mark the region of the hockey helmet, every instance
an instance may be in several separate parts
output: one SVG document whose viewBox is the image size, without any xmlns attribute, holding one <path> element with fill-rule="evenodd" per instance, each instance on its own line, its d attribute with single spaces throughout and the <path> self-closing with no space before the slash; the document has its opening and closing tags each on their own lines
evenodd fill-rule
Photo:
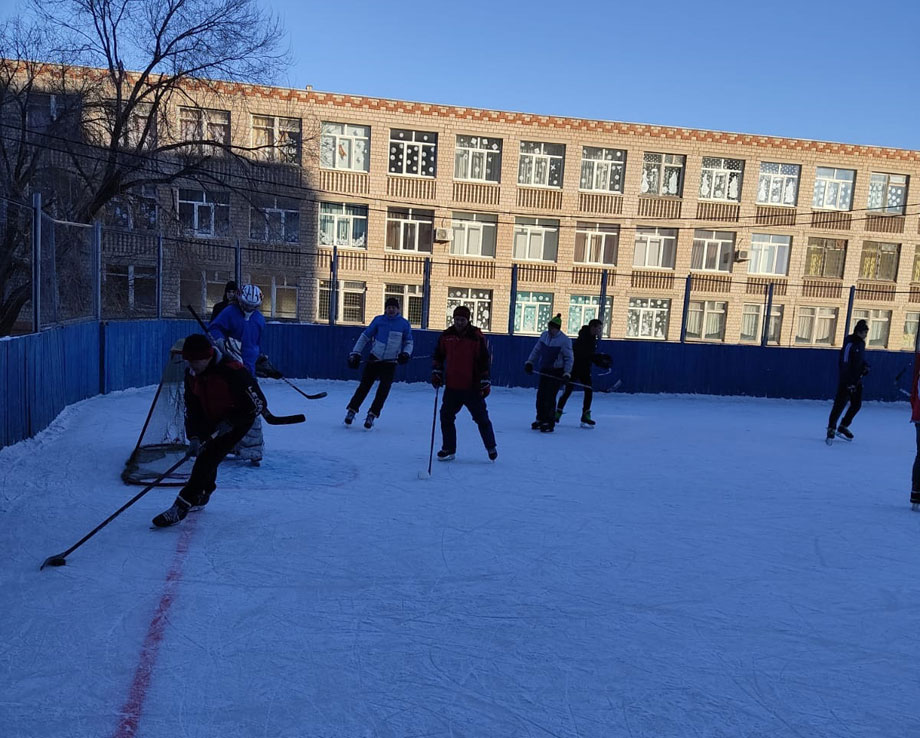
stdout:
<svg viewBox="0 0 920 738">
<path fill-rule="evenodd" d="M 251 311 L 257 309 L 261 304 L 263 297 L 261 290 L 258 286 L 252 284 L 248 284 L 243 286 L 237 298 L 240 305 L 243 309 Z"/>
</svg>

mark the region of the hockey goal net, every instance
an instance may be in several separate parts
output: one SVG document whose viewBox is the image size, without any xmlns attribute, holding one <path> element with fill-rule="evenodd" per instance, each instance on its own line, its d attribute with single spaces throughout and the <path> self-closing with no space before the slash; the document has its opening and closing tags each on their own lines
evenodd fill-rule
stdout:
<svg viewBox="0 0 920 738">
<path fill-rule="evenodd" d="M 127 484 L 149 485 L 180 460 L 185 454 L 188 447 L 184 426 L 184 384 L 185 364 L 181 355 L 183 340 L 179 339 L 172 347 L 158 387 L 136 445 L 125 465 L 122 477 Z M 188 481 L 193 462 L 189 460 L 158 483 L 166 486 L 182 486 Z"/>
</svg>

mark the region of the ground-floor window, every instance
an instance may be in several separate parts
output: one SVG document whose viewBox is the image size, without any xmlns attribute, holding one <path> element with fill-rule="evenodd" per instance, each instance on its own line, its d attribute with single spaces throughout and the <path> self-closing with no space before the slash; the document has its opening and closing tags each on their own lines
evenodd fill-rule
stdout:
<svg viewBox="0 0 920 738">
<path fill-rule="evenodd" d="M 688 312 L 686 320 L 686 338 L 710 341 L 724 341 L 727 309 L 727 303 L 719 301 L 702 301 L 690 300 L 688 307 Z"/>
<path fill-rule="evenodd" d="M 492 305 L 493 294 L 491 290 L 468 287 L 448 287 L 448 294 L 446 316 L 446 327 L 452 325 L 453 310 L 460 305 L 464 305 L 471 311 L 471 324 L 485 331 L 491 331 Z"/>
<path fill-rule="evenodd" d="M 343 281 L 339 280 L 337 292 L 337 320 L 342 323 L 365 324 L 365 303 L 366 283 L 357 281 Z M 317 319 L 322 322 L 329 320 L 332 288 L 332 280 L 319 280 Z"/>
<path fill-rule="evenodd" d="M 667 340 L 669 319 L 672 300 L 659 298 L 630 298 L 627 316 L 627 337 L 661 340 Z"/>
<path fill-rule="evenodd" d="M 837 325 L 838 308 L 803 306 L 798 308 L 795 341 L 796 345 L 834 345 Z"/>
<path fill-rule="evenodd" d="M 600 297 L 593 295 L 571 295 L 570 300 L 567 327 L 570 335 L 574 337 L 579 329 L 593 319 L 598 318 L 600 302 Z M 607 296 L 604 303 L 603 328 L 603 336 L 610 337 L 610 330 L 612 306 L 612 297 Z"/>
<path fill-rule="evenodd" d="M 541 334 L 546 328 L 547 324 L 552 316 L 553 293 L 549 292 L 518 291 L 515 295 L 515 305 L 514 332 L 525 334 Z"/>
</svg>

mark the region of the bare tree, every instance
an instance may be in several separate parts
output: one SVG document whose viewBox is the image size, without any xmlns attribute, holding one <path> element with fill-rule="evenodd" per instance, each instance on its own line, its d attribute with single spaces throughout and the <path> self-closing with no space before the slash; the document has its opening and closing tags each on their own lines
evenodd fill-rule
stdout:
<svg viewBox="0 0 920 738">
<path fill-rule="evenodd" d="M 27 209 L 10 206 L 10 202 L 28 203 L 33 192 L 41 191 L 46 211 L 59 218 L 82 223 L 91 223 L 112 200 L 128 199 L 145 187 L 192 179 L 204 184 L 229 185 L 227 160 L 246 166 L 230 137 L 215 135 L 206 122 L 207 102 L 221 97 L 221 81 L 267 83 L 289 64 L 278 20 L 252 0 L 35 0 L 30 18 L 19 18 L 0 26 L 0 197 L 7 199 L 5 226 L 0 234 L 0 336 L 8 334 L 31 293 Z M 181 106 L 200 113 L 198 126 L 176 123 L 175 116 L 165 114 Z"/>
</svg>

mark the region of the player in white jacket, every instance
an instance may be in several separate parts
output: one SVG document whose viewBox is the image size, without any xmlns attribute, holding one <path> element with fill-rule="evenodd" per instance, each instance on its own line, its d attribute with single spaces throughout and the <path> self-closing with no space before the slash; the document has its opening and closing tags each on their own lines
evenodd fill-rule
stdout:
<svg viewBox="0 0 920 738">
<path fill-rule="evenodd" d="M 531 374 L 536 369 L 540 375 L 536 401 L 537 418 L 531 427 L 542 432 L 553 432 L 555 423 L 556 396 L 562 384 L 570 379 L 574 361 L 571 339 L 562 332 L 561 327 L 562 321 L 561 314 L 558 314 L 547 323 L 547 330 L 543 332 L 529 355 L 524 367 L 526 373 Z"/>
</svg>

